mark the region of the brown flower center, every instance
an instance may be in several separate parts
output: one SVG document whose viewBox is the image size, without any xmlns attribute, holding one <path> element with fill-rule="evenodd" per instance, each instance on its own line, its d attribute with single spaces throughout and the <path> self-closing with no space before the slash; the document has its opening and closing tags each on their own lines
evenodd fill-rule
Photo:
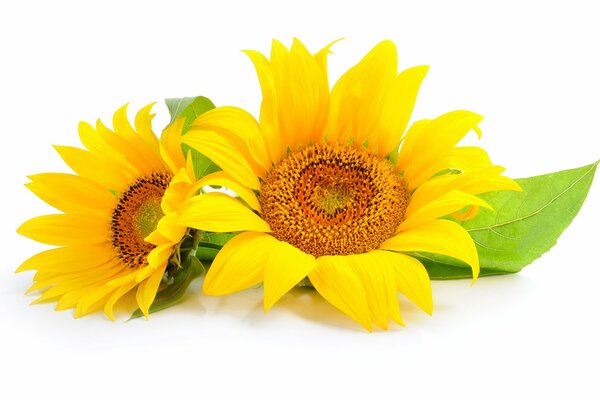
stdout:
<svg viewBox="0 0 600 400">
<path fill-rule="evenodd" d="M 169 173 L 156 172 L 148 176 L 137 179 L 121 196 L 117 205 L 113 211 L 111 225 L 112 243 L 123 263 L 132 268 L 142 267 L 147 264 L 147 256 L 155 246 L 143 239 L 155 230 L 160 219 L 164 216 L 161 206 L 161 201 L 172 177 Z"/>
<path fill-rule="evenodd" d="M 396 229 L 403 219 L 409 199 L 406 184 L 388 161 L 370 153 L 362 147 L 348 145 L 324 144 L 309 147 L 291 154 L 280 162 L 266 177 L 261 185 L 259 198 L 263 218 L 271 227 L 273 236 L 315 256 L 359 254 L 378 248 L 381 243 L 395 234 Z"/>
</svg>

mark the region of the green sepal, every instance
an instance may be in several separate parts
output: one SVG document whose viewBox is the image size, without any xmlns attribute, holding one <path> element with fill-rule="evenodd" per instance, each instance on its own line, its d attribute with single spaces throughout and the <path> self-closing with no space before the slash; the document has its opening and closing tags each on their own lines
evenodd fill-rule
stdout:
<svg viewBox="0 0 600 400">
<path fill-rule="evenodd" d="M 489 203 L 495 210 L 482 209 L 475 218 L 465 221 L 456 221 L 466 229 L 474 240 L 478 251 L 481 271 L 480 276 L 509 274 L 518 272 L 555 245 L 558 238 L 578 213 L 589 191 L 599 161 L 583 167 L 517 180 L 524 192 L 500 191 L 483 194 L 480 197 Z M 416 257 L 423 263 L 432 279 L 451 279 L 472 278 L 471 270 L 468 265 L 449 257 L 433 254 L 421 254 L 415 253 Z"/>
<path fill-rule="evenodd" d="M 216 107 L 208 98 L 201 96 L 195 97 L 173 98 L 164 99 L 171 117 L 170 125 L 179 117 L 186 118 L 182 130 L 182 136 L 189 130 L 192 123 L 198 116 Z M 204 155 L 182 143 L 182 151 L 187 156 L 188 152 L 191 153 L 194 166 L 194 171 L 197 179 L 198 179 L 221 169 Z"/>
<path fill-rule="evenodd" d="M 192 281 L 201 276 L 205 273 L 205 268 L 201 262 L 194 256 L 190 255 L 184 263 L 181 268 L 176 271 L 169 280 L 164 288 L 158 292 L 155 299 L 148 310 L 150 314 L 170 307 L 182 301 L 187 290 Z M 130 315 L 129 320 L 144 316 L 139 308 Z"/>
</svg>

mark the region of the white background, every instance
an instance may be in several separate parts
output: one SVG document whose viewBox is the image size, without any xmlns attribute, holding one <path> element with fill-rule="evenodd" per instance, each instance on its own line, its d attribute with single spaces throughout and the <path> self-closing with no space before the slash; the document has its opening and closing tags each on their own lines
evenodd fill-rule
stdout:
<svg viewBox="0 0 600 400">
<path fill-rule="evenodd" d="M 511 177 L 522 177 L 590 164 L 600 157 L 600 108 L 599 13 L 591 2 L 465 2 L 335 1 L 270 2 L 72 1 L 3 1 L 0 6 L 0 95 L 2 250 L 0 277 L 0 396 L 5 399 L 58 398 L 242 398 L 457 398 L 466 399 L 541 398 L 600 399 L 598 376 L 600 358 L 598 228 L 600 221 L 600 185 L 596 181 L 578 217 L 559 240 L 557 246 L 518 275 L 481 279 L 471 288 L 468 281 L 433 282 L 435 313 L 431 318 L 401 299 L 406 326 L 370 334 L 318 297 L 298 290 L 288 295 L 267 314 L 262 313 L 260 288 L 225 298 L 202 297 L 197 283 L 182 305 L 152 316 L 150 321 L 110 322 L 101 314 L 75 320 L 70 311 L 55 313 L 53 304 L 28 306 L 35 296 L 22 294 L 30 284 L 32 273 L 13 274 L 15 267 L 43 247 L 14 233 L 23 220 L 52 211 L 23 187 L 27 175 L 47 171 L 66 171 L 50 144 L 77 145 L 77 121 L 108 121 L 116 108 L 131 101 L 131 112 L 156 100 L 156 132 L 169 120 L 162 98 L 207 95 L 218 105 L 239 105 L 257 115 L 261 97 L 254 70 L 240 49 L 269 50 L 271 37 L 289 44 L 296 35 L 314 52 L 334 39 L 347 38 L 334 46 L 330 64 L 332 81 L 379 41 L 388 37 L 397 43 L 401 68 L 422 64 L 432 65 L 413 114 L 414 118 L 432 117 L 452 109 L 469 109 L 485 115 L 481 144 Z"/>
</svg>

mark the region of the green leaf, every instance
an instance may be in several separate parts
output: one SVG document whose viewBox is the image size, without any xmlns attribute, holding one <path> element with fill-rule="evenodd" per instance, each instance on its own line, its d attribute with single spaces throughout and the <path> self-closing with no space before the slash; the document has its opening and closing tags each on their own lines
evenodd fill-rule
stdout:
<svg viewBox="0 0 600 400">
<path fill-rule="evenodd" d="M 177 118 L 182 117 L 186 118 L 182 132 L 183 135 L 189 130 L 190 126 L 194 119 L 205 112 L 215 108 L 215 105 L 208 98 L 201 96 L 195 97 L 173 98 L 164 99 L 171 117 L 170 124 L 174 122 Z"/>
<path fill-rule="evenodd" d="M 195 257 L 191 255 L 181 268 L 173 276 L 171 282 L 160 291 L 158 292 L 156 297 L 149 309 L 149 313 L 153 313 L 172 306 L 180 302 L 183 298 L 188 288 L 192 281 L 204 274 L 205 269 L 201 262 Z M 144 316 L 139 308 L 134 311 L 130 317 L 130 320 Z"/>
<path fill-rule="evenodd" d="M 208 111 L 216 107 L 208 98 L 201 96 L 196 97 L 174 98 L 164 99 L 171 116 L 170 124 L 174 122 L 177 118 L 182 117 L 186 119 L 182 129 L 182 135 L 188 131 L 195 118 Z M 181 147 L 186 156 L 190 151 L 193 161 L 195 174 L 197 179 L 214 172 L 218 171 L 220 168 L 204 155 L 184 144 Z"/>
<path fill-rule="evenodd" d="M 460 223 L 471 235 L 477 247 L 481 268 L 481 276 L 516 273 L 554 246 L 558 238 L 578 213 L 587 195 L 599 162 L 587 166 L 549 174 L 516 180 L 523 187 L 523 192 L 501 191 L 484 194 L 480 196 L 494 207 L 495 211 L 482 209 L 476 218 Z M 449 257 L 431 254 L 417 253 L 415 255 L 423 262 L 432 279 L 455 279 L 472 277 L 470 267 L 462 262 Z"/>
<path fill-rule="evenodd" d="M 232 233 L 217 233 L 205 232 L 199 244 L 196 252 L 196 256 L 199 260 L 207 262 L 211 262 L 215 258 L 219 251 L 229 240 L 236 235 Z"/>
<path fill-rule="evenodd" d="M 217 245 L 221 247 L 225 244 L 232 238 L 237 235 L 233 233 L 220 233 L 204 232 L 204 233 L 200 242 L 200 246 L 211 244 Z"/>
</svg>

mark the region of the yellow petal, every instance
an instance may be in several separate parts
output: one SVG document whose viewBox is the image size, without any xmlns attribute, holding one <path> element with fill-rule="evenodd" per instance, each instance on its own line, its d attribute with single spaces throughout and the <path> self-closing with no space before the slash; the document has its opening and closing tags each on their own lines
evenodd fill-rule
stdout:
<svg viewBox="0 0 600 400">
<path fill-rule="evenodd" d="M 148 172 L 161 170 L 165 167 L 159 154 L 159 149 L 158 140 L 148 140 L 136 133 L 130 124 L 127 115 L 127 104 L 115 111 L 113 118 L 113 123 L 115 135 L 125 139 L 130 145 L 128 150 L 122 153 L 126 155 L 135 154 L 145 163 Z M 148 112 L 147 118 L 151 119 Z M 143 110 L 141 118 L 143 118 Z"/>
<path fill-rule="evenodd" d="M 399 74 L 385 91 L 381 108 L 377 138 L 378 138 L 378 154 L 384 156 L 393 151 L 397 151 L 402 136 L 408 124 L 417 96 L 421 83 L 425 76 L 428 70 L 428 66 L 418 66 L 406 70 Z"/>
<path fill-rule="evenodd" d="M 190 129 L 182 138 L 182 142 L 190 146 L 210 159 L 233 178 L 237 180 L 240 184 L 253 189 L 258 189 L 260 186 L 257 173 L 253 169 L 249 161 L 249 157 L 246 151 L 241 149 L 233 142 L 219 133 L 214 131 L 194 129 Z"/>
<path fill-rule="evenodd" d="M 277 99 L 276 95 L 275 82 L 269 61 L 265 56 L 256 51 L 250 50 L 245 51 L 253 63 L 260 83 L 263 98 L 262 100 L 260 114 L 260 129 L 261 135 L 264 139 L 265 146 L 270 159 L 274 164 L 278 163 L 285 153 L 287 145 L 284 138 L 280 135 L 279 131 L 277 115 Z"/>
<path fill-rule="evenodd" d="M 76 318 L 89 314 L 98 310 L 104 305 L 108 297 L 114 293 L 115 289 L 104 285 L 89 291 L 78 301 L 75 314 Z"/>
<path fill-rule="evenodd" d="M 266 312 L 286 293 L 303 279 L 315 268 L 316 264 L 314 256 L 307 254 L 286 242 L 276 241 L 270 248 L 270 252 L 265 264 L 264 279 L 264 308 Z"/>
<path fill-rule="evenodd" d="M 258 53 L 250 51 L 246 52 L 250 57 L 255 65 L 260 80 L 263 97 L 260 120 L 262 133 L 269 148 L 269 154 L 273 162 L 278 162 L 287 147 L 295 149 L 321 139 L 328 115 L 329 90 L 326 72 L 323 68 L 323 55 L 312 56 L 299 40 L 295 39 L 290 50 L 277 41 L 273 39 L 270 61 Z M 280 137 L 276 144 L 269 143 L 272 139 Z"/>
<path fill-rule="evenodd" d="M 183 126 L 185 122 L 185 118 L 178 118 L 162 132 L 160 143 L 160 153 L 162 158 L 169 167 L 172 173 L 176 173 L 187 164 L 181 147 L 181 134 Z"/>
<path fill-rule="evenodd" d="M 333 87 L 331 94 L 329 120 L 326 133 L 327 140 L 340 143 L 351 141 L 358 144 L 363 144 L 367 139 L 371 143 L 377 143 L 377 131 L 380 125 L 381 107 L 385 93 L 397 76 L 397 58 L 395 45 L 390 41 L 383 41 L 373 48 L 361 61 L 342 76 Z"/>
<path fill-rule="evenodd" d="M 311 282 L 317 291 L 331 304 L 358 322 L 369 331 L 372 332 L 372 323 L 370 311 L 364 288 L 359 278 L 350 266 L 346 256 L 324 256 L 316 259 L 317 267 L 308 275 Z"/>
<path fill-rule="evenodd" d="M 194 173 L 186 168 L 180 168 L 171 180 L 161 200 L 161 207 L 165 215 L 172 213 L 177 212 L 184 201 L 198 190 L 199 186 L 192 192 L 192 188 L 194 187 L 193 183 L 195 179 L 193 175 L 189 175 Z M 192 158 L 190 155 L 187 162 L 192 163 Z"/>
<path fill-rule="evenodd" d="M 108 217 L 116 204 L 116 197 L 107 190 L 89 179 L 76 175 L 60 173 L 46 173 L 34 175 L 29 177 L 32 182 L 26 185 L 30 190 L 47 203 L 60 210 L 67 213 L 93 214 L 97 216 L 103 216 Z"/>
<path fill-rule="evenodd" d="M 282 81 L 278 83 L 278 103 L 282 105 L 279 110 L 280 120 L 279 126 L 285 130 L 289 145 L 293 150 L 299 146 L 306 147 L 310 142 L 315 143 L 322 140 L 329 111 L 329 89 L 327 75 L 315 59 L 298 39 L 294 39 L 289 55 L 289 66 L 282 76 Z"/>
<path fill-rule="evenodd" d="M 218 253 L 206 275 L 203 286 L 203 292 L 208 295 L 216 296 L 224 295 L 243 290 L 258 284 L 263 280 L 265 267 L 270 253 L 277 245 L 278 241 L 270 235 L 258 232 L 244 232 L 229 240 Z"/>
<path fill-rule="evenodd" d="M 88 245 L 99 244 L 107 242 L 109 238 L 108 221 L 87 216 L 66 214 L 57 214 L 36 217 L 25 222 L 18 228 L 17 232 L 29 238 L 43 243 L 60 246 L 83 245 Z"/>
<path fill-rule="evenodd" d="M 385 251 L 376 251 L 377 256 L 377 260 L 380 265 L 386 265 L 390 267 L 392 271 L 392 278 L 397 286 L 397 290 L 428 314 L 432 315 L 433 305 L 431 283 L 427 272 L 423 265 L 417 260 L 407 255 Z"/>
<path fill-rule="evenodd" d="M 373 322 L 383 329 L 388 329 L 388 288 L 389 284 L 393 284 L 395 292 L 395 279 L 391 279 L 390 282 L 386 282 L 386 276 L 385 271 L 390 268 L 386 265 L 378 265 L 375 263 L 376 257 L 372 252 L 347 257 L 350 266 L 355 272 L 359 278 L 364 288 L 366 298 L 370 309 Z M 399 310 L 397 299 L 395 300 L 396 306 Z"/>
<path fill-rule="evenodd" d="M 54 146 L 61 157 L 69 166 L 77 174 L 96 182 L 108 190 L 112 190 L 120 192 L 127 188 L 134 180 L 134 176 L 129 172 L 119 168 L 113 164 L 105 161 L 98 156 L 87 151 L 73 147 L 63 146 Z"/>
<path fill-rule="evenodd" d="M 135 281 L 135 277 L 139 274 L 140 270 L 129 270 L 112 279 L 107 281 L 106 284 L 108 286 L 115 287 L 119 287 L 130 283 Z M 143 269 L 147 267 L 141 268 Z"/>
<path fill-rule="evenodd" d="M 130 145 L 123 139 L 114 134 L 111 130 L 107 128 L 98 120 L 97 129 L 85 122 L 80 122 L 78 129 L 80 139 L 82 143 L 88 150 L 105 163 L 113 164 L 120 169 L 127 171 L 132 176 L 142 175 L 145 168 L 145 163 L 143 158 L 139 157 L 134 149 L 131 149 Z"/>
<path fill-rule="evenodd" d="M 60 311 L 75 307 L 80 300 L 87 294 L 103 286 L 103 283 L 93 285 L 70 291 L 64 294 L 57 299 L 57 303 L 55 309 L 58 311 Z M 41 302 L 46 300 L 37 299 L 36 302 Z"/>
<path fill-rule="evenodd" d="M 475 205 L 491 209 L 493 208 L 485 201 L 473 195 L 457 190 L 452 190 L 438 197 L 427 202 L 420 203 L 418 206 L 413 206 L 410 202 L 405 214 L 405 219 L 398 228 L 398 231 L 405 230 L 424 224 L 441 217 L 449 215 L 468 206 Z"/>
<path fill-rule="evenodd" d="M 106 315 L 110 320 L 114 320 L 114 306 L 118 300 L 133 289 L 137 284 L 136 282 L 132 282 L 120 287 L 113 292 L 110 297 L 104 305 L 103 309 Z"/>
<path fill-rule="evenodd" d="M 314 55 L 314 58 L 318 67 L 321 71 L 325 79 L 326 79 L 327 87 L 329 87 L 328 81 L 328 77 L 327 60 L 328 55 L 332 53 L 330 49 L 333 45 L 343 39 L 337 39 L 326 46 Z"/>
<path fill-rule="evenodd" d="M 71 246 L 55 248 L 38 253 L 23 262 L 16 272 L 21 272 L 27 270 L 36 270 L 52 272 L 66 272 L 89 269 L 103 264 L 116 257 L 115 251 L 109 246 Z"/>
<path fill-rule="evenodd" d="M 148 269 L 152 270 L 152 272 L 158 270 L 167 265 L 170 258 L 173 252 L 173 244 L 163 244 L 156 247 L 149 253 L 147 257 L 148 261 Z M 140 282 L 145 279 L 150 275 L 141 271 L 147 268 L 143 268 L 136 276 L 136 282 Z"/>
<path fill-rule="evenodd" d="M 147 319 L 149 315 L 149 309 L 156 296 L 157 292 L 166 268 L 167 263 L 164 263 L 164 265 L 158 267 L 155 271 L 150 277 L 139 284 L 136 294 L 136 298 L 138 306 Z"/>
<path fill-rule="evenodd" d="M 208 193 L 193 197 L 186 201 L 182 206 L 180 214 L 177 222 L 181 225 L 206 231 L 217 232 L 233 232 L 246 231 L 269 232 L 270 228 L 268 224 L 239 201 L 225 194 L 219 193 Z"/>
<path fill-rule="evenodd" d="M 271 167 L 271 161 L 267 153 L 264 140 L 260 132 L 258 123 L 251 114 L 240 108 L 234 107 L 218 107 L 203 114 L 194 120 L 190 128 L 191 131 L 213 131 L 218 133 L 223 139 L 228 141 L 248 159 L 252 161 L 252 166 L 256 174 L 260 176 L 264 175 Z"/>
<path fill-rule="evenodd" d="M 454 147 L 471 129 L 481 134 L 477 125 L 483 118 L 477 114 L 467 111 L 455 111 L 443 115 L 431 121 L 419 123 L 418 128 L 408 132 L 398 158 L 398 168 L 402 170 L 411 190 L 419 186 L 440 170 L 436 161 L 448 156 Z"/>
<path fill-rule="evenodd" d="M 460 174 L 450 175 L 433 178 L 417 188 L 413 194 L 407 212 L 407 216 L 424 207 L 428 204 L 446 194 L 454 190 L 458 190 L 470 194 L 478 194 L 492 191 L 503 190 L 512 190 L 521 191 L 520 187 L 516 182 L 509 178 L 500 175 L 505 169 L 497 166 L 492 167 L 470 170 Z"/>
<path fill-rule="evenodd" d="M 178 217 L 176 213 L 172 213 L 166 215 L 160 219 L 154 232 L 160 233 L 161 237 L 168 239 L 168 244 L 178 243 L 185 234 L 187 230 L 186 227 L 181 225 L 178 221 Z M 146 241 L 147 241 L 156 245 L 161 245 L 166 243 L 148 240 L 146 237 Z"/>
<path fill-rule="evenodd" d="M 48 299 L 76 290 L 92 285 L 104 284 L 110 280 L 119 276 L 124 273 L 124 266 L 117 262 L 106 264 L 105 269 L 98 268 L 91 273 L 90 271 L 85 271 L 73 277 L 58 277 L 58 279 L 52 279 L 56 284 L 45 291 L 39 300 L 43 298 Z M 42 283 L 44 282 L 38 282 L 43 286 L 47 286 Z"/>
<path fill-rule="evenodd" d="M 122 271 L 123 267 L 118 260 L 111 260 L 110 262 L 89 268 L 72 271 L 59 272 L 39 271 L 35 274 L 34 279 L 35 283 L 25 293 L 29 293 L 33 291 L 57 284 L 65 286 L 71 289 L 76 288 L 90 284 L 101 282 L 116 275 Z"/>
<path fill-rule="evenodd" d="M 152 131 L 151 124 L 153 114 L 149 114 L 152 104 L 143 108 L 136 116 L 136 129 L 140 127 L 140 132 L 136 133 L 127 120 L 126 105 L 116 111 L 113 118 L 114 132 L 108 128 L 98 119 L 95 130 L 89 125 L 85 123 L 80 124 L 79 131 L 81 142 L 93 153 L 106 161 L 117 164 L 121 169 L 128 170 L 135 176 L 146 175 L 158 170 L 164 169 L 164 164 L 159 156 L 158 147 L 158 140 Z"/>
<path fill-rule="evenodd" d="M 462 212 L 456 212 L 451 214 L 452 217 L 460 221 L 465 221 L 469 219 L 473 218 L 478 214 L 479 210 L 479 206 L 473 205 L 469 206 L 468 206 L 467 210 L 461 213 Z"/>
<path fill-rule="evenodd" d="M 382 243 L 380 247 L 382 249 L 401 252 L 427 252 L 441 254 L 449 256 L 465 262 L 471 266 L 473 273 L 473 283 L 479 274 L 479 265 L 478 254 L 473 240 L 465 229 L 456 223 L 448 220 L 435 220 L 426 224 L 403 231 Z"/>
<path fill-rule="evenodd" d="M 473 146 L 461 146 L 459 147 L 455 147 L 445 156 L 438 159 L 435 165 L 432 169 L 439 171 L 447 169 L 455 169 L 465 171 L 469 171 L 475 169 L 487 168 L 493 166 L 489 157 L 486 151 L 479 147 Z"/>
<path fill-rule="evenodd" d="M 198 187 L 209 186 L 219 186 L 228 188 L 235 193 L 254 210 L 260 212 L 260 205 L 253 191 L 241 185 L 224 171 L 219 171 L 208 175 L 198 181 Z"/>
<path fill-rule="evenodd" d="M 157 138 L 152 129 L 152 120 L 156 114 L 151 114 L 152 107 L 157 103 L 153 102 L 140 109 L 136 115 L 134 121 L 135 129 L 137 133 L 151 149 L 158 149 L 159 142 Z"/>
</svg>

